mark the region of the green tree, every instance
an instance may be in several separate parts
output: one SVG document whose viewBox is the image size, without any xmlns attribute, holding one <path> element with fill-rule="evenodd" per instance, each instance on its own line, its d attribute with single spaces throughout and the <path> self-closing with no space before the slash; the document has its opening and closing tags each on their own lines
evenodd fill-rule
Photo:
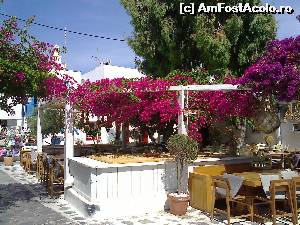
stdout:
<svg viewBox="0 0 300 225">
<path fill-rule="evenodd" d="M 46 137 L 50 135 L 53 136 L 61 132 L 64 132 L 65 124 L 65 114 L 64 109 L 61 105 L 53 104 L 49 104 L 47 105 L 42 107 L 41 110 L 41 125 L 42 133 L 43 137 Z M 32 135 L 35 136 L 37 132 L 37 110 L 36 110 L 31 117 L 29 117 L 27 122 L 30 129 Z"/>
<path fill-rule="evenodd" d="M 221 74 L 230 73 L 237 76 L 243 73 L 244 69 L 254 62 L 263 53 L 265 45 L 270 39 L 274 39 L 276 34 L 276 24 L 273 16 L 266 14 L 241 14 L 219 13 L 214 14 L 180 15 L 179 11 L 179 7 L 181 0 L 146 0 L 142 1 L 132 0 L 120 0 L 132 19 L 131 22 L 134 28 L 133 36 L 129 39 L 129 44 L 139 57 L 136 61 L 137 65 L 147 74 L 157 77 L 163 77 L 172 71 L 178 69 L 185 70 L 200 67 L 204 67 L 212 74 Z M 216 0 L 208 0 L 204 1 L 196 0 L 191 1 L 183 1 L 186 3 L 193 2 L 197 7 L 202 1 L 207 5 L 215 5 L 219 2 Z M 244 0 L 241 2 L 256 5 L 261 4 L 261 0 Z M 234 5 L 242 1 L 232 0 L 227 0 L 226 5 Z"/>
<path fill-rule="evenodd" d="M 54 50 L 54 46 L 48 43 L 40 42 L 31 36 L 28 29 L 34 18 L 28 19 L 24 27 L 20 28 L 15 17 L 11 17 L 10 19 L 3 21 L 0 27 L 0 106 L 1 110 L 13 113 L 12 107 L 17 104 L 22 103 L 22 104 L 26 103 L 28 97 L 45 97 L 47 87 L 45 83 L 46 80 L 51 77 L 55 77 L 62 68 L 55 60 L 53 56 Z"/>
</svg>

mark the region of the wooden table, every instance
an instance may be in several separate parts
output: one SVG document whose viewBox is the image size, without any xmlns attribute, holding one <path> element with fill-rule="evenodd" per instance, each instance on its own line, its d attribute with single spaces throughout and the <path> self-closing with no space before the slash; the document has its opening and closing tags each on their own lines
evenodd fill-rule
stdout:
<svg viewBox="0 0 300 225">
<path fill-rule="evenodd" d="M 262 187 L 261 178 L 260 179 L 260 174 L 269 175 L 276 175 L 280 174 L 280 171 L 278 170 L 266 170 L 268 171 L 254 172 L 250 172 L 234 173 L 234 175 L 239 176 L 243 178 L 243 185 L 250 187 L 255 187 L 253 188 Z"/>
<path fill-rule="evenodd" d="M 280 164 L 281 162 L 281 166 L 284 170 L 285 168 L 285 166 L 287 162 L 287 158 L 292 154 L 289 152 L 272 152 L 268 153 L 270 154 L 272 162 L 277 159 Z"/>
<path fill-rule="evenodd" d="M 46 159 L 52 159 L 60 161 L 63 161 L 65 157 L 64 154 L 59 154 L 61 155 L 49 155 L 45 156 L 48 158 Z"/>
<path fill-rule="evenodd" d="M 286 157 L 292 154 L 289 152 L 270 152 L 271 157 L 272 156 L 276 156 L 274 157 L 279 156 Z"/>
<path fill-rule="evenodd" d="M 243 184 L 239 191 L 240 194 L 245 196 L 245 201 L 249 203 L 252 201 L 254 195 L 255 196 L 264 196 L 264 193 L 261 181 L 260 174 L 262 173 L 267 174 L 263 172 L 259 173 L 260 172 L 243 172 L 241 173 L 234 173 L 234 175 L 239 176 L 243 178 Z M 245 210 L 245 207 L 241 205 L 240 204 L 237 211 L 239 212 L 243 212 L 241 211 Z"/>
<path fill-rule="evenodd" d="M 244 172 L 242 173 L 236 173 L 233 175 L 239 176 L 243 178 L 243 185 L 246 186 L 255 188 L 259 187 L 263 186 L 262 185 L 259 173 L 255 172 Z"/>
</svg>

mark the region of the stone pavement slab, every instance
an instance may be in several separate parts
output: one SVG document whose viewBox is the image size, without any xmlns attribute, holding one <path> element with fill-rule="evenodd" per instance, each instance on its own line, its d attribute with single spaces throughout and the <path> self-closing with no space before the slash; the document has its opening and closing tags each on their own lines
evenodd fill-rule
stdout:
<svg viewBox="0 0 300 225">
<path fill-rule="evenodd" d="M 12 179 L 9 175 L 2 171 L 0 171 L 0 225 L 26 225 L 59 224 L 74 224 L 73 221 L 65 217 L 51 209 L 41 204 L 38 196 L 30 190 L 34 188 L 35 184 L 23 184 L 19 183 Z"/>
</svg>

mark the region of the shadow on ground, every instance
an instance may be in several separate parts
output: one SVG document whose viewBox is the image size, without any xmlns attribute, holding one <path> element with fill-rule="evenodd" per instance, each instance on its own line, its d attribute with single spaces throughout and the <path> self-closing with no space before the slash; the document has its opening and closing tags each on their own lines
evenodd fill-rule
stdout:
<svg viewBox="0 0 300 225">
<path fill-rule="evenodd" d="M 64 217 L 60 214 L 49 208 L 44 206 L 41 202 L 44 198 L 48 198 L 44 190 L 44 187 L 39 184 L 23 184 L 17 182 L 4 172 L 0 170 L 0 224 L 11 225 L 30 225 L 53 224 L 72 224 L 71 221 Z"/>
</svg>

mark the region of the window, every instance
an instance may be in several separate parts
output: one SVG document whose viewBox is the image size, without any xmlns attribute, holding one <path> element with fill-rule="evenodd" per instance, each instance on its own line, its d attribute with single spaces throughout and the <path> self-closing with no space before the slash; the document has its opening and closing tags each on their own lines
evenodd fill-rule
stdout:
<svg viewBox="0 0 300 225">
<path fill-rule="evenodd" d="M 7 120 L 0 120 L 0 126 L 6 127 L 7 125 Z"/>
<path fill-rule="evenodd" d="M 293 132 L 300 132 L 300 123 L 296 123 L 294 124 L 293 125 Z"/>
</svg>

